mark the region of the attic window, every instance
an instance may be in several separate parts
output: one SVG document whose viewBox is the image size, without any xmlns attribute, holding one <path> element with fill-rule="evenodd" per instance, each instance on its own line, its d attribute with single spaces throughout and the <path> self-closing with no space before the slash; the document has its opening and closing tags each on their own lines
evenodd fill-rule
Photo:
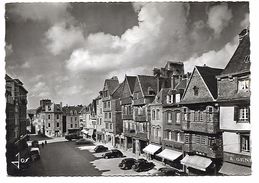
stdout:
<svg viewBox="0 0 259 183">
<path fill-rule="evenodd" d="M 193 87 L 194 93 L 195 94 L 193 95 L 198 96 L 198 92 L 199 88 L 196 86 Z"/>
<path fill-rule="evenodd" d="M 148 94 L 151 95 L 155 95 L 155 94 L 154 90 L 150 87 L 148 87 Z"/>
<path fill-rule="evenodd" d="M 250 63 L 250 55 L 247 55 L 244 60 L 245 63 Z"/>
</svg>

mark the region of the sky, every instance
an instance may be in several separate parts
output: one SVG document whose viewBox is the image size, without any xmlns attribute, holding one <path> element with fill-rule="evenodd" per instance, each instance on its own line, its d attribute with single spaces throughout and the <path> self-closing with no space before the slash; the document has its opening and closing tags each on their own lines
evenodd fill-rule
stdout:
<svg viewBox="0 0 259 183">
<path fill-rule="evenodd" d="M 249 4 L 244 2 L 208 2 L 182 3 L 170 2 L 164 3 L 157 3 L 24 3 L 16 3 L 6 4 L 6 73 L 13 77 L 21 80 L 28 91 L 28 109 L 37 108 L 41 99 L 47 98 L 57 103 L 61 102 L 69 105 L 88 104 L 96 97 L 103 88 L 104 80 L 116 75 L 122 83 L 125 75 L 152 75 L 153 67 L 163 67 L 167 61 L 184 61 L 185 72 L 191 72 L 195 65 L 206 65 L 211 67 L 224 68 L 230 59 L 238 45 L 238 34 L 249 25 Z"/>
</svg>

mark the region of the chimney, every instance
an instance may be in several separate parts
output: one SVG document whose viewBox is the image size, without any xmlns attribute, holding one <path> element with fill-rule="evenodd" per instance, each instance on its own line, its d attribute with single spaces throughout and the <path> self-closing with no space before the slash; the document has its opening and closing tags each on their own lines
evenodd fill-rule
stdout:
<svg viewBox="0 0 259 183">
<path fill-rule="evenodd" d="M 62 109 L 62 102 L 60 102 L 60 106 Z"/>
</svg>

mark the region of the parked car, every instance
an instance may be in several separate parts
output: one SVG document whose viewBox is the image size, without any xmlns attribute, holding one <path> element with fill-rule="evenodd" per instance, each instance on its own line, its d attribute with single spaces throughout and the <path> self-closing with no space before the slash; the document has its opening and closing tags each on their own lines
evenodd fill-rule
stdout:
<svg viewBox="0 0 259 183">
<path fill-rule="evenodd" d="M 31 143 L 31 147 L 35 147 L 39 148 L 39 144 L 38 140 L 33 140 Z"/>
<path fill-rule="evenodd" d="M 156 171 L 158 172 L 153 173 L 152 176 L 175 176 L 177 171 L 177 170 L 172 168 L 166 167 L 162 167 L 164 168 L 160 168 Z"/>
<path fill-rule="evenodd" d="M 154 168 L 155 164 L 152 162 L 148 162 L 147 160 L 143 159 L 138 159 L 134 165 L 132 167 L 134 171 L 138 172 L 152 170 L 150 169 Z"/>
<path fill-rule="evenodd" d="M 70 141 L 74 139 L 80 139 L 84 137 L 81 135 L 81 129 L 76 129 L 78 128 L 74 129 L 68 129 L 68 131 L 65 135 L 65 139 L 69 140 Z"/>
<path fill-rule="evenodd" d="M 133 158 L 126 158 L 122 160 L 121 163 L 120 162 L 118 166 L 122 169 L 125 170 L 131 169 L 134 164 L 135 164 L 137 160 Z"/>
<path fill-rule="evenodd" d="M 94 148 L 94 152 L 99 153 L 100 152 L 104 152 L 108 151 L 108 148 L 102 145 L 98 145 Z"/>
<path fill-rule="evenodd" d="M 94 144 L 93 143 L 93 141 L 89 139 L 86 139 L 82 138 L 78 140 L 75 142 L 77 145 L 85 144 L 90 145 Z"/>
<path fill-rule="evenodd" d="M 112 158 L 123 157 L 124 156 L 122 152 L 116 149 L 113 149 L 108 152 L 104 154 L 103 153 L 103 158 L 108 159 L 108 158 Z"/>
<path fill-rule="evenodd" d="M 38 147 L 32 147 L 30 151 L 30 154 L 32 161 L 40 159 L 40 151 Z"/>
</svg>

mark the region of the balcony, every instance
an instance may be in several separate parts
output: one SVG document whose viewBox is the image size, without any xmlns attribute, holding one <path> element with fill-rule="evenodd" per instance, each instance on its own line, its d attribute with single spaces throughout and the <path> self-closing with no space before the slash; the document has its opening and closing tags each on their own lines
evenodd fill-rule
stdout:
<svg viewBox="0 0 259 183">
<path fill-rule="evenodd" d="M 134 121 L 141 122 L 146 122 L 146 115 L 135 115 L 134 117 Z"/>
<path fill-rule="evenodd" d="M 150 140 L 151 142 L 159 144 L 162 144 L 162 140 L 161 137 L 155 137 L 152 135 L 151 134 Z"/>
<path fill-rule="evenodd" d="M 198 132 L 208 133 L 212 134 L 220 132 L 219 131 L 219 123 L 217 122 L 212 123 L 202 122 L 189 122 L 183 121 L 182 124 L 182 129 L 185 130 L 193 131 Z"/>
<path fill-rule="evenodd" d="M 122 120 L 133 120 L 133 115 L 131 114 L 122 114 Z"/>
<path fill-rule="evenodd" d="M 134 137 L 137 138 L 145 140 L 147 140 L 147 132 L 143 132 L 137 131 L 134 129 L 128 129 L 124 128 L 123 131 L 123 132 L 125 135 L 126 136 Z"/>
<path fill-rule="evenodd" d="M 173 147 L 171 148 L 177 149 L 182 151 L 184 143 L 185 142 L 176 141 L 167 139 L 163 139 L 163 144 L 166 146 Z"/>
<path fill-rule="evenodd" d="M 213 147 L 208 145 L 194 144 L 190 143 L 188 144 L 184 144 L 183 149 L 186 152 L 194 152 L 201 153 L 207 156 L 207 157 L 214 158 L 221 158 L 223 157 L 222 150 L 223 152 L 222 148 Z"/>
</svg>

